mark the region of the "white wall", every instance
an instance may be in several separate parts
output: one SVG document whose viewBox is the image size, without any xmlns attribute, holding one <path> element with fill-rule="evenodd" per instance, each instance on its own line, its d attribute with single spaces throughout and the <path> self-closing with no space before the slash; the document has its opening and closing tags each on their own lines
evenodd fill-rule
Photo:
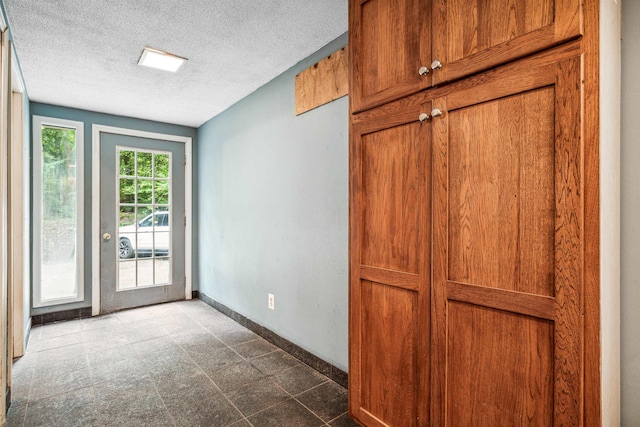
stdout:
<svg viewBox="0 0 640 427">
<path fill-rule="evenodd" d="M 621 191 L 622 202 L 621 207 L 621 313 L 621 390 L 622 426 L 640 426 L 640 116 L 640 0 L 625 0 L 623 4 L 622 25 L 623 34 L 622 49 L 622 91 L 621 104 L 622 108 Z"/>
<path fill-rule="evenodd" d="M 600 0 L 600 6 L 600 167 L 600 208 L 601 296 L 601 320 L 602 426 L 620 425 L 620 253 L 620 97 L 621 76 L 620 3 L 616 0 Z"/>
</svg>

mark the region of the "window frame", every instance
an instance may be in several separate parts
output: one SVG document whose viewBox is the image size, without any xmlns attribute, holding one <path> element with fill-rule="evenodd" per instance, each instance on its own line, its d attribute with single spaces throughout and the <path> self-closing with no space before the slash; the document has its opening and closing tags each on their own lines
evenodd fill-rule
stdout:
<svg viewBox="0 0 640 427">
<path fill-rule="evenodd" d="M 32 179 L 33 185 L 33 194 L 32 204 L 33 208 L 32 225 L 33 238 L 32 255 L 33 263 L 32 278 L 33 308 L 40 308 L 80 302 L 84 301 L 84 204 L 84 122 L 33 115 L 32 121 L 33 169 Z M 42 238 L 42 198 L 43 194 L 42 181 L 42 126 L 74 129 L 76 138 L 76 232 L 76 273 L 77 293 L 75 297 L 70 297 L 47 300 L 42 300 L 41 260 Z"/>
</svg>

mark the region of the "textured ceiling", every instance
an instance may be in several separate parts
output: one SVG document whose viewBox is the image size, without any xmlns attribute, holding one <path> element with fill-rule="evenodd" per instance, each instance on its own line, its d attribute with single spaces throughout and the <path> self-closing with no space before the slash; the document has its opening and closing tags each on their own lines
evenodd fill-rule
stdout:
<svg viewBox="0 0 640 427">
<path fill-rule="evenodd" d="M 343 33 L 347 30 L 347 0 L 40 0 L 3 0 L 30 99 L 39 102 L 196 127 L 221 112 Z M 161 49 L 189 59 L 188 63 L 176 74 L 140 67 L 136 63 L 144 46 Z"/>
</svg>

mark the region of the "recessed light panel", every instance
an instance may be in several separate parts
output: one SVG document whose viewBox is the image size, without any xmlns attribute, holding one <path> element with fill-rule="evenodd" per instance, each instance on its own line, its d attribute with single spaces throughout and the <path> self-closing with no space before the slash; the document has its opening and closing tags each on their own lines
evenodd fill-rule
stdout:
<svg viewBox="0 0 640 427">
<path fill-rule="evenodd" d="M 144 66 L 176 73 L 184 63 L 186 63 L 187 59 L 179 56 L 155 49 L 147 47 L 145 47 L 139 59 L 138 64 Z"/>
</svg>

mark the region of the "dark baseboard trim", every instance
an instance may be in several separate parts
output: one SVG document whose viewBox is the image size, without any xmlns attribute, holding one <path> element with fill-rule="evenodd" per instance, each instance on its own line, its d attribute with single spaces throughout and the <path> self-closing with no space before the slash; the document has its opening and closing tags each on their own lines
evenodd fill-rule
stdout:
<svg viewBox="0 0 640 427">
<path fill-rule="evenodd" d="M 199 291 L 197 290 L 193 290 L 192 293 L 192 299 L 200 299 L 199 296 Z"/>
<path fill-rule="evenodd" d="M 31 326 L 37 326 L 55 322 L 88 318 L 92 316 L 92 307 L 84 307 L 86 308 L 75 309 L 36 315 L 31 315 Z"/>
<path fill-rule="evenodd" d="M 323 360 L 293 343 L 283 338 L 267 328 L 260 325 L 204 294 L 197 291 L 193 291 L 194 298 L 198 298 L 218 311 L 265 339 L 298 359 L 309 366 L 346 388 L 348 385 L 348 374 L 340 369 Z"/>
</svg>

